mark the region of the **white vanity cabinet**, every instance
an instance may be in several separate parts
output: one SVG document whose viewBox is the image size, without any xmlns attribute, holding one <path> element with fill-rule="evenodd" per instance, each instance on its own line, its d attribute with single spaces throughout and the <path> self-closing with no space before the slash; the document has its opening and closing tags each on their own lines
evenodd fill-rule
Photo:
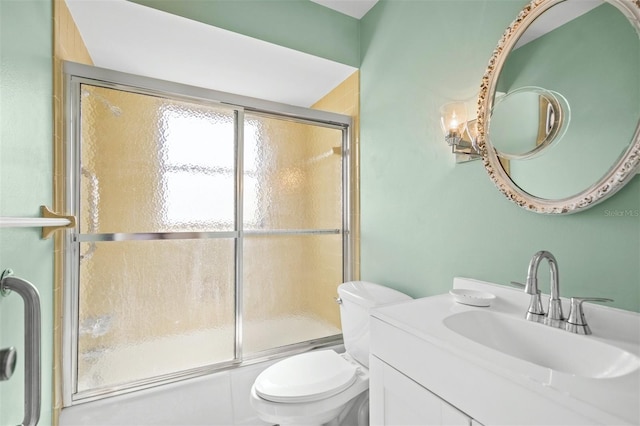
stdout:
<svg viewBox="0 0 640 426">
<path fill-rule="evenodd" d="M 472 426 L 472 419 L 425 388 L 373 355 L 370 359 L 370 369 L 371 373 L 370 380 L 370 422 L 372 426 L 385 425 L 401 426 L 430 425 L 465 426 Z M 473 426 L 480 424 L 474 421 Z"/>
<path fill-rule="evenodd" d="M 529 299 L 523 292 L 502 286 L 464 278 L 455 278 L 454 288 L 474 289 L 495 294 L 496 298 L 490 307 L 476 307 L 456 303 L 450 294 L 444 294 L 376 308 L 370 312 L 370 416 L 372 425 L 452 425 L 485 426 L 598 425 L 640 425 L 640 341 L 640 314 L 603 307 L 590 306 L 588 315 L 594 335 L 581 336 L 541 324 L 528 321 L 524 318 Z"/>
</svg>

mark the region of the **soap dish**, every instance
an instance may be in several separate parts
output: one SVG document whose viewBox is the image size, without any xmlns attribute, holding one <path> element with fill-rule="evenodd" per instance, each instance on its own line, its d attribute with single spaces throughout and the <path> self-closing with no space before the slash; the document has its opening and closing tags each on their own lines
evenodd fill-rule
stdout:
<svg viewBox="0 0 640 426">
<path fill-rule="evenodd" d="M 495 295 L 491 293 L 467 289 L 452 289 L 449 293 L 451 294 L 456 302 L 467 305 L 481 307 L 486 307 L 490 306 L 492 302 L 496 297 Z"/>
</svg>

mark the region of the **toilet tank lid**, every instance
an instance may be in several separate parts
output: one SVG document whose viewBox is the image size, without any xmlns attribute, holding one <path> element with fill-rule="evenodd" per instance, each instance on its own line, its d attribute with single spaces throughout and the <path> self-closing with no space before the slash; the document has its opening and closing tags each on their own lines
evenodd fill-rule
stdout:
<svg viewBox="0 0 640 426">
<path fill-rule="evenodd" d="M 341 284 L 338 288 L 338 293 L 340 298 L 345 299 L 366 307 L 374 307 L 392 303 L 396 303 L 412 299 L 411 297 L 397 290 L 377 284 L 365 281 L 352 281 Z"/>
</svg>

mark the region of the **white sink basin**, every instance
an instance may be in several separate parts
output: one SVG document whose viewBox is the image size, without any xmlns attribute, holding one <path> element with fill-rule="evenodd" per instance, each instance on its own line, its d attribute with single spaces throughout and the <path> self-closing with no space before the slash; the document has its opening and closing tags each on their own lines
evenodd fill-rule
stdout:
<svg viewBox="0 0 640 426">
<path fill-rule="evenodd" d="M 614 378 L 634 372 L 640 368 L 640 359 L 635 355 L 620 348 L 595 340 L 591 337 L 578 335 L 562 330 L 510 316 L 489 311 L 474 310 L 453 314 L 443 319 L 444 326 L 456 333 L 485 346 L 536 365 L 566 374 L 589 378 Z"/>
</svg>

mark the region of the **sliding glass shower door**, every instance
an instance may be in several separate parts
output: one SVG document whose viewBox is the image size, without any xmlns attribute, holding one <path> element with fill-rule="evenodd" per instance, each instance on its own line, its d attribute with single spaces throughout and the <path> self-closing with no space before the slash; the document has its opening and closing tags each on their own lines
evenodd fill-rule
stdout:
<svg viewBox="0 0 640 426">
<path fill-rule="evenodd" d="M 235 148 L 236 110 L 180 101 L 86 84 L 81 84 L 81 142 L 79 159 L 80 179 L 78 198 L 79 213 L 78 362 L 77 392 L 118 385 L 234 359 L 234 323 L 235 191 Z"/>
<path fill-rule="evenodd" d="M 340 337 L 339 310 L 333 299 L 338 285 L 349 276 L 345 157 L 348 125 L 297 118 L 268 111 L 249 111 L 245 107 L 87 79 L 78 77 L 71 80 L 77 121 L 69 158 L 74 177 L 69 193 L 79 224 L 67 247 L 71 266 L 69 274 L 71 353 L 68 372 L 72 400 L 99 397 L 222 368 L 303 345 Z"/>
<path fill-rule="evenodd" d="M 340 333 L 339 309 L 334 302 L 337 284 L 342 283 L 343 273 L 342 157 L 341 152 L 342 130 L 303 122 L 294 122 L 270 115 L 264 115 L 246 112 L 244 128 L 244 158 L 242 280 L 243 356 L 248 357 L 267 350 Z"/>
</svg>

